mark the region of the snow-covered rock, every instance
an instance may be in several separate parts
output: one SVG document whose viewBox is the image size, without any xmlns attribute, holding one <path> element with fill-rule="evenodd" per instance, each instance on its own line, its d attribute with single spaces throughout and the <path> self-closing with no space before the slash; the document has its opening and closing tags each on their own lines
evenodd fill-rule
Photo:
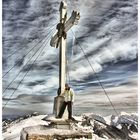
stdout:
<svg viewBox="0 0 140 140">
<path fill-rule="evenodd" d="M 127 140 L 138 140 L 138 115 L 133 113 L 133 114 L 122 113 L 119 115 L 118 116 L 112 115 L 105 117 L 101 117 L 103 116 L 92 113 L 87 113 L 89 114 L 84 114 L 81 116 L 74 116 L 75 119 L 78 120 L 78 123 L 72 123 L 71 125 L 72 131 L 91 132 L 93 135 L 93 140 L 104 140 L 108 139 Z M 22 129 L 25 128 L 33 126 L 35 127 L 38 126 L 48 126 L 50 122 L 43 120 L 41 120 L 47 116 L 45 115 L 40 115 L 36 114 L 38 115 L 28 115 L 28 119 L 24 116 L 13 121 L 8 121 L 4 120 L 3 122 L 3 126 L 5 129 L 5 131 L 3 131 L 3 139 L 6 140 L 20 140 L 20 134 Z M 27 119 L 22 119 L 25 118 Z"/>
<path fill-rule="evenodd" d="M 6 127 L 4 132 L 3 133 L 3 139 L 6 140 L 20 140 L 20 133 L 23 128 L 30 126 L 35 126 L 40 124 L 41 125 L 48 125 L 48 122 L 42 120 L 42 118 L 43 118 L 47 115 L 40 115 L 38 116 L 33 116 L 29 118 L 22 120 L 18 121 L 16 120 L 11 123 Z"/>
</svg>

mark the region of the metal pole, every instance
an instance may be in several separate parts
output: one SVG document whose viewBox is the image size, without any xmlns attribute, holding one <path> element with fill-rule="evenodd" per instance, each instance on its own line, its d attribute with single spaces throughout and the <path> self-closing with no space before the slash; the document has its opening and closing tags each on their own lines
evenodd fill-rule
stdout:
<svg viewBox="0 0 140 140">
<path fill-rule="evenodd" d="M 59 64 L 60 62 L 59 67 L 59 87 L 61 87 L 60 92 L 61 93 L 64 91 L 66 78 L 66 37 L 65 39 L 63 35 L 60 40 L 60 49 L 59 47 L 60 51 L 60 59 Z M 60 10 L 60 24 L 61 22 L 64 26 L 66 19 L 67 10 L 66 8 L 67 6 L 65 2 L 63 2 L 65 1 L 61 2 L 59 12 Z"/>
</svg>

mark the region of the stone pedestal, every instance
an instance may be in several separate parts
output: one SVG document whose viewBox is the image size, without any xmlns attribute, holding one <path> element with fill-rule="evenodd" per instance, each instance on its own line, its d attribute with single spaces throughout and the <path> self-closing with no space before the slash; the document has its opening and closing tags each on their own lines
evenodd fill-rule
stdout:
<svg viewBox="0 0 140 140">
<path fill-rule="evenodd" d="M 64 97 L 62 96 L 58 96 L 54 98 L 54 102 L 53 113 L 55 116 L 56 117 L 59 113 L 62 105 L 64 101 Z M 66 107 L 65 111 L 62 118 L 68 119 L 66 118 L 68 118 L 68 114 L 67 107 Z"/>
<path fill-rule="evenodd" d="M 70 128 L 70 121 L 68 121 L 68 120 L 63 118 L 59 119 L 55 118 L 55 116 L 53 115 L 49 115 L 42 119 L 43 120 L 49 122 L 50 122 L 50 126 L 53 128 L 59 129 L 70 130 L 71 126 Z"/>
<path fill-rule="evenodd" d="M 65 121 L 60 121 L 54 122 L 56 121 L 51 121 L 51 126 L 54 128 L 59 129 L 70 130 L 71 126 L 70 128 L 70 123 Z"/>
<path fill-rule="evenodd" d="M 92 139 L 92 134 L 90 133 L 81 132 L 73 130 L 67 130 L 61 129 L 51 128 L 47 126 L 39 125 L 38 126 L 34 126 L 23 128 L 20 135 L 20 140 L 52 140 L 56 139 L 59 140 L 72 139 L 85 138 Z"/>
</svg>

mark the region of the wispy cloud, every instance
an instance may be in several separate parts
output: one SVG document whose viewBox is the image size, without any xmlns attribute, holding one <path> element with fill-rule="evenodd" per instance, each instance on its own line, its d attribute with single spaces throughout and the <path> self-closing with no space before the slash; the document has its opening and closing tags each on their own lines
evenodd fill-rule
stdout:
<svg viewBox="0 0 140 140">
<path fill-rule="evenodd" d="M 137 48 L 137 0 L 129 0 L 125 1 L 119 0 L 118 1 L 114 0 L 89 0 L 88 2 L 85 0 L 72 1 L 68 1 L 68 17 L 73 9 L 80 11 L 81 17 L 79 23 L 75 26 L 72 29 L 77 39 L 76 39 L 71 31 L 68 32 L 68 47 L 69 52 L 68 57 L 69 61 L 68 65 L 69 69 L 70 83 L 78 94 L 85 93 L 89 93 L 91 89 L 99 89 L 99 82 L 94 74 L 96 72 L 100 80 L 105 88 L 109 89 L 116 94 L 120 93 L 119 89 L 125 94 L 127 88 L 131 86 L 131 88 L 136 87 L 137 82 L 137 59 L 138 55 Z M 34 99 L 37 101 L 36 97 L 49 94 L 52 98 L 56 93 L 58 86 L 59 76 L 58 78 L 59 70 L 59 49 L 50 47 L 49 42 L 50 39 L 56 29 L 56 25 L 59 21 L 59 5 L 60 1 L 52 0 L 53 1 L 43 0 L 38 1 L 32 0 L 24 0 L 20 1 L 10 0 L 3 0 L 3 75 L 12 67 L 15 66 L 3 79 L 3 88 L 5 89 L 12 79 L 16 76 L 15 80 L 7 90 L 5 98 L 10 97 L 11 93 L 15 90 L 17 86 L 30 67 L 32 68 L 20 85 L 12 97 L 13 99 L 10 103 L 13 107 L 13 111 L 16 104 L 21 104 L 21 98 L 26 99 L 21 95 L 26 95 L 27 98 L 33 101 Z M 48 43 L 39 57 L 36 62 L 32 65 L 39 52 L 35 56 L 34 53 L 42 46 L 42 42 L 36 47 L 26 56 L 25 55 L 32 47 L 36 45 L 39 40 L 49 33 L 50 29 L 54 29 L 48 39 Z M 79 46 L 80 45 L 84 50 L 95 72 L 92 70 Z M 20 49 L 15 54 L 8 58 L 7 57 L 13 53 L 16 49 Z M 31 101 L 27 100 L 27 104 L 30 104 L 29 109 L 31 112 Z M 26 112 L 27 105 L 22 109 Z M 16 75 L 21 70 L 21 72 L 17 77 Z M 29 62 L 29 60 L 34 54 L 34 56 Z M 51 103 L 47 103 L 47 99 L 46 102 L 46 106 Z M 9 113 L 8 103 L 7 108 L 9 114 Z M 138 91 L 134 90 L 135 94 Z M 131 82 L 133 80 L 136 82 Z"/>
</svg>

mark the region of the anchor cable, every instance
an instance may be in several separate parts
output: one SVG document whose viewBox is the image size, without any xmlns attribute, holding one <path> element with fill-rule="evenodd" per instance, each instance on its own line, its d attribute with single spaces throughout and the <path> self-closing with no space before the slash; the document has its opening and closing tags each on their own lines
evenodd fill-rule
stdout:
<svg viewBox="0 0 140 140">
<path fill-rule="evenodd" d="M 17 51 L 18 53 L 19 49 L 21 51 L 23 49 L 27 49 L 24 47 L 22 48 L 18 48 L 4 59 L 9 59 L 7 58 L 14 56 L 12 55 L 16 54 Z M 52 25 L 51 28 L 55 25 L 58 23 L 56 23 Z M 51 26 L 49 26 L 44 30 L 49 30 L 47 29 Z M 45 36 L 44 35 L 44 37 L 45 37 Z"/>
<path fill-rule="evenodd" d="M 70 83 L 70 77 L 69 70 L 68 59 L 67 61 L 66 70 L 66 75 L 67 77 L 66 81 L 67 81 L 69 85 Z"/>
<path fill-rule="evenodd" d="M 38 44 L 42 42 L 46 37 L 47 35 L 44 37 L 33 46 L 23 57 L 24 59 L 37 45 L 38 47 Z M 3 78 L 16 66 L 21 62 L 19 60 L 15 65 L 10 68 L 2 77 Z"/>
<path fill-rule="evenodd" d="M 96 78 L 98 81 L 100 85 L 108 99 L 113 109 L 118 116 L 118 113 L 116 109 L 115 108 L 115 107 L 112 102 L 107 93 L 100 80 L 92 65 L 88 58 L 88 57 L 81 46 L 80 43 L 79 43 L 77 38 L 72 30 L 71 28 L 71 30 L 72 32 L 75 38 L 75 39 L 77 42 L 85 57 L 88 62 L 96 77 Z"/>
<path fill-rule="evenodd" d="M 37 53 L 40 49 L 39 47 L 36 51 L 30 58 L 27 62 L 18 73 L 8 85 L 3 91 L 4 94 L 5 92 L 15 80 L 22 71 L 27 65 L 31 60 Z M 47 40 L 49 39 L 47 38 L 45 41 L 44 40 L 40 46 L 42 46 L 46 41 Z M 49 35 L 52 31 L 53 29 L 49 32 L 48 36 L 49 36 Z M 3 95 L 3 96 L 4 97 L 6 94 Z"/>
<path fill-rule="evenodd" d="M 41 50 L 39 54 L 33 62 L 31 66 L 30 66 L 28 70 L 25 74 L 24 76 L 19 83 L 16 88 L 11 95 L 7 101 L 4 105 L 2 109 L 3 110 L 4 110 L 6 106 L 14 94 L 17 89 L 18 89 L 22 82 L 29 72 L 33 65 L 39 57 L 44 49 L 48 43 L 49 41 L 44 45 L 44 46 L 42 50 Z"/>
</svg>

